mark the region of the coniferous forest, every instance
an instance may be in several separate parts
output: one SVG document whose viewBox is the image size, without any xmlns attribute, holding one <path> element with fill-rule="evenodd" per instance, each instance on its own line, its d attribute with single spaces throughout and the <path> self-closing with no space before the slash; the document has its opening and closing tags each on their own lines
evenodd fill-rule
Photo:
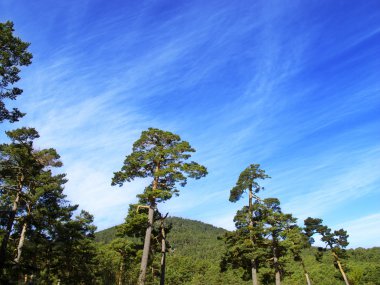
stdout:
<svg viewBox="0 0 380 285">
<path fill-rule="evenodd" d="M 0 145 L 0 241 L 0 284 L 102 284 L 106 285 L 149 284 L 206 284 L 274 284 L 279 285 L 316 284 L 329 285 L 340 284 L 353 285 L 362 284 L 373 285 L 380 284 L 380 248 L 362 249 L 349 249 L 349 233 L 343 229 L 334 229 L 325 224 L 321 217 L 310 217 L 302 221 L 282 210 L 280 201 L 277 197 L 263 198 L 263 190 L 270 195 L 271 189 L 263 189 L 262 182 L 267 179 L 275 179 L 255 162 L 242 169 L 234 187 L 230 189 L 230 203 L 243 202 L 244 206 L 234 215 L 235 231 L 230 231 L 200 222 L 171 216 L 159 210 L 162 203 L 178 196 L 190 179 L 198 180 L 207 176 L 208 171 L 201 161 L 196 162 L 190 159 L 196 150 L 178 135 L 171 132 L 155 128 L 142 130 L 141 135 L 134 143 L 131 151 L 120 162 L 121 168 L 114 172 L 111 184 L 119 191 L 124 191 L 130 181 L 141 178 L 147 180 L 147 185 L 137 196 L 137 203 L 129 205 L 129 210 L 124 223 L 97 233 L 93 215 L 67 199 L 64 189 L 68 179 L 61 169 L 64 162 L 54 148 L 40 148 L 34 141 L 39 138 L 38 130 L 31 127 L 11 129 L 13 122 L 22 121 L 23 111 L 7 105 L 24 92 L 16 84 L 21 79 L 20 70 L 32 63 L 32 54 L 27 50 L 30 44 L 15 36 L 13 22 L 0 23 L 0 123 L 11 127 Z M 316 239 L 320 239 L 323 246 L 315 245 Z"/>
</svg>

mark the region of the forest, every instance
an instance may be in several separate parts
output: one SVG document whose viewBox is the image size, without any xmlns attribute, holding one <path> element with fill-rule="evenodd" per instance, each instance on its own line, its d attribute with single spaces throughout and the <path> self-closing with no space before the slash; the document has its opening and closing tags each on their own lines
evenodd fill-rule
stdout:
<svg viewBox="0 0 380 285">
<path fill-rule="evenodd" d="M 38 131 L 30 126 L 6 131 L 6 140 L 0 144 L 0 201 L 1 205 L 0 234 L 1 241 L 0 256 L 0 280 L 1 284 L 156 284 L 277 284 L 321 284 L 325 285 L 334 284 L 380 284 L 380 248 L 364 249 L 347 249 L 349 242 L 349 233 L 343 229 L 332 229 L 318 217 L 310 217 L 300 222 L 290 213 L 283 212 L 279 198 L 262 198 L 262 181 L 271 178 L 259 164 L 253 162 L 241 171 L 234 187 L 230 189 L 230 202 L 244 201 L 244 206 L 236 212 L 234 219 L 236 230 L 229 231 L 196 221 L 173 217 L 160 212 L 160 204 L 177 196 L 190 179 L 200 180 L 208 174 L 207 167 L 190 159 L 195 150 L 188 142 L 181 139 L 179 135 L 155 128 L 143 130 L 119 170 L 114 173 L 110 184 L 121 187 L 138 178 L 145 179 L 149 184 L 137 195 L 138 203 L 129 205 L 129 210 L 124 223 L 107 230 L 96 232 L 93 215 L 67 200 L 64 189 L 67 178 L 60 170 L 63 163 L 55 148 L 40 148 L 34 143 L 39 137 Z M 0 23 L 0 124 L 11 123 L 22 120 L 24 113 L 16 108 L 10 109 L 6 104 L 6 100 L 15 100 L 23 91 L 15 85 L 20 79 L 20 68 L 32 63 L 32 55 L 28 50 L 29 44 L 14 35 L 13 22 Z M 320 239 L 324 246 L 314 246 L 315 239 Z"/>
</svg>

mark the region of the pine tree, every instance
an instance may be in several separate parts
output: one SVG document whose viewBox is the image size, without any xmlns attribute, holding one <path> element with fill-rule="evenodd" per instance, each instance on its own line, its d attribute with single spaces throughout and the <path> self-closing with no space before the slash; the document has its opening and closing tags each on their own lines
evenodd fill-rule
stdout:
<svg viewBox="0 0 380 285">
<path fill-rule="evenodd" d="M 304 222 L 305 224 L 305 231 L 308 237 L 313 241 L 312 237 L 315 233 L 321 235 L 321 239 L 326 245 L 330 250 L 336 264 L 339 270 L 346 285 L 349 285 L 349 282 L 342 265 L 340 261 L 341 258 L 345 258 L 346 256 L 345 248 L 348 246 L 348 238 L 349 236 L 346 231 L 342 229 L 333 231 L 326 226 L 322 224 L 323 220 L 321 219 L 308 217 Z M 323 248 L 320 248 L 320 252 L 322 252 Z"/>
<path fill-rule="evenodd" d="M 136 257 L 136 248 L 134 243 L 130 240 L 126 238 L 116 238 L 111 242 L 110 247 L 114 250 L 119 254 L 120 258 L 118 277 L 118 285 L 123 285 L 126 283 L 124 282 L 125 276 L 125 272 L 130 266 L 133 262 L 135 257 Z"/>
<path fill-rule="evenodd" d="M 93 224 L 93 216 L 89 213 L 83 210 L 80 213 L 80 214 L 68 220 L 57 223 L 53 243 L 53 252 L 54 260 L 51 260 L 56 271 L 55 274 L 62 284 L 84 284 L 88 285 L 95 284 L 95 274 L 97 265 L 96 260 L 97 253 L 94 241 L 94 235 L 96 228 Z"/>
<path fill-rule="evenodd" d="M 42 171 L 44 165 L 39 162 L 33 154 L 34 150 L 33 145 L 33 140 L 39 137 L 37 131 L 32 128 L 22 128 L 6 132 L 7 136 L 13 141 L 9 144 L 4 144 L 0 145 L 0 158 L 1 186 L 3 207 L 3 220 L 5 221 L 4 232 L 2 239 L 0 251 L 0 270 L 3 270 L 7 257 L 7 246 L 14 224 L 23 197 L 29 190 L 30 186 L 34 184 L 36 176 Z"/>
<path fill-rule="evenodd" d="M 148 223 L 145 234 L 143 254 L 142 258 L 138 284 L 145 284 L 145 279 L 149 254 L 153 222 L 154 211 L 158 203 L 169 199 L 174 195 L 178 195 L 179 191 L 176 185 L 185 186 L 187 182 L 187 177 L 198 179 L 205 176 L 208 173 L 205 167 L 195 162 L 184 162 L 191 157 L 191 153 L 195 151 L 188 142 L 182 141 L 180 137 L 170 132 L 150 128 L 146 131 L 143 131 L 140 138 L 133 144 L 132 153 L 126 157 L 121 171 L 115 172 L 112 181 L 112 185 L 117 185 L 122 186 L 125 181 L 129 182 L 137 177 L 144 178 L 150 177 L 152 180 L 149 186 L 145 188 L 144 193 L 138 196 L 142 199 L 146 200 L 149 207 L 148 219 Z"/>
<path fill-rule="evenodd" d="M 237 183 L 236 181 L 236 186 L 232 188 L 230 192 L 230 196 L 229 200 L 232 202 L 238 201 L 247 190 L 249 195 L 248 200 L 248 207 L 249 225 L 251 238 L 251 242 L 253 247 L 255 246 L 255 242 L 253 233 L 255 225 L 254 220 L 254 212 L 253 201 L 254 197 L 257 201 L 259 199 L 256 194 L 263 190 L 264 188 L 258 184 L 257 180 L 261 179 L 262 180 L 270 178 L 265 172 L 265 171 L 261 169 L 259 164 L 252 164 L 240 173 Z M 254 257 L 251 261 L 251 265 L 252 279 L 253 285 L 258 285 L 257 270 L 257 261 Z"/>
<path fill-rule="evenodd" d="M 252 261 L 255 262 L 254 267 L 256 275 L 261 265 L 265 263 L 266 251 L 266 245 L 263 216 L 258 210 L 259 205 L 260 207 L 259 201 L 255 201 L 252 206 L 253 215 L 252 217 L 248 206 L 244 206 L 241 210 L 238 211 L 234 218 L 236 229 L 235 231 L 226 233 L 223 238 L 225 243 L 226 248 L 220 266 L 223 273 L 230 266 L 234 269 L 241 268 L 245 271 L 242 277 L 243 280 L 253 280 L 252 269 Z M 251 227 L 252 221 L 254 226 Z"/>
<path fill-rule="evenodd" d="M 5 107 L 4 99 L 15 100 L 23 91 L 23 90 L 13 85 L 20 79 L 19 74 L 20 70 L 19 67 L 31 64 L 32 54 L 27 51 L 30 44 L 23 41 L 17 37 L 14 36 L 14 26 L 12 22 L 8 21 L 4 23 L 0 23 L 0 97 L 0 123 L 6 120 L 14 122 L 24 115 L 18 109 L 14 108 L 10 111 Z"/>
<path fill-rule="evenodd" d="M 303 270 L 307 285 L 311 285 L 311 281 L 310 278 L 309 273 L 305 265 L 303 258 L 301 254 L 304 249 L 310 247 L 309 239 L 308 238 L 300 227 L 296 226 L 292 228 L 287 232 L 287 237 L 285 241 L 287 247 L 291 253 L 295 261 L 299 262 L 301 265 Z"/>
<path fill-rule="evenodd" d="M 17 255 L 14 260 L 14 262 L 19 265 L 21 257 L 26 235 L 27 228 L 34 225 L 35 223 L 39 223 L 38 218 L 44 218 L 39 215 L 39 213 L 43 207 L 52 206 L 52 198 L 59 206 L 60 199 L 63 199 L 62 194 L 62 186 L 66 181 L 65 174 L 53 175 L 50 167 L 60 167 L 62 164 L 57 153 L 54 149 L 46 149 L 38 151 L 34 151 L 33 155 L 38 162 L 44 166 L 40 173 L 37 174 L 33 182 L 29 184 L 22 197 L 24 209 L 24 213 L 21 213 L 18 218 L 19 222 L 22 226 L 22 230 L 19 239 L 17 250 Z"/>
<path fill-rule="evenodd" d="M 93 218 L 89 213 L 82 211 L 80 215 L 72 219 L 73 212 L 79 207 L 69 205 L 63 192 L 63 187 L 66 182 L 65 174 L 55 174 L 52 168 L 60 167 L 62 163 L 58 154 L 54 149 L 45 149 L 39 150 L 34 147 L 34 140 L 40 136 L 34 128 L 21 128 L 7 133 L 12 143 L 0 145 L 0 175 L 1 205 L 4 210 L 1 222 L 2 235 L 1 248 L 2 283 L 7 283 L 16 280 L 21 273 L 38 276 L 40 284 L 51 284 L 59 279 L 64 284 L 72 284 L 76 282 L 90 284 L 94 281 L 94 271 L 96 251 L 93 242 L 95 228 L 92 224 Z"/>
<path fill-rule="evenodd" d="M 288 248 L 284 242 L 287 238 L 288 231 L 295 226 L 296 219 L 291 216 L 293 215 L 283 213 L 280 206 L 280 201 L 276 198 L 268 198 L 264 199 L 260 209 L 264 217 L 265 231 L 268 237 L 267 242 L 271 262 L 271 266 L 274 270 L 275 274 L 275 281 L 276 285 L 280 285 L 282 277 L 285 272 L 285 262 L 283 258 L 286 254 L 288 250 Z"/>
</svg>

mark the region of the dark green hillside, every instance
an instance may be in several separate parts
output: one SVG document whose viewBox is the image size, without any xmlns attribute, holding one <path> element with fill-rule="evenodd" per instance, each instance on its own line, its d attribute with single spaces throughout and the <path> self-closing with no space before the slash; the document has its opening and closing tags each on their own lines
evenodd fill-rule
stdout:
<svg viewBox="0 0 380 285">
<path fill-rule="evenodd" d="M 172 224 L 172 231 L 168 234 L 168 239 L 171 244 L 173 252 L 179 254 L 193 256 L 196 258 L 210 258 L 210 256 L 215 255 L 215 252 L 223 249 L 223 244 L 216 237 L 221 236 L 227 231 L 221 228 L 217 228 L 211 225 L 196 221 L 174 217 L 167 218 L 167 222 Z"/>
<path fill-rule="evenodd" d="M 109 243 L 116 238 L 116 230 L 117 226 L 116 226 L 109 228 L 95 233 L 95 241 L 98 242 L 105 243 Z"/>
<path fill-rule="evenodd" d="M 173 249 L 181 251 L 182 253 L 187 251 L 189 246 L 192 247 L 192 251 L 196 249 L 204 249 L 205 246 L 208 250 L 212 249 L 210 247 L 217 239 L 217 237 L 222 235 L 228 231 L 222 228 L 217 228 L 209 224 L 206 224 L 202 222 L 176 217 L 169 217 L 166 219 L 166 223 L 171 224 L 173 228 L 171 232 L 168 236 L 172 245 Z M 104 243 L 108 243 L 117 237 L 116 236 L 117 226 L 115 226 L 110 228 L 100 231 L 95 234 L 95 241 Z M 220 242 L 217 241 L 217 244 L 220 245 Z M 202 248 L 195 248 L 200 247 Z"/>
</svg>

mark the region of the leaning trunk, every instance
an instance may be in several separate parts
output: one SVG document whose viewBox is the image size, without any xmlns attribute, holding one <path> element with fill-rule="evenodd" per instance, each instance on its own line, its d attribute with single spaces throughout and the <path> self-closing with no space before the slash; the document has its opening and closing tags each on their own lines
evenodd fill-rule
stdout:
<svg viewBox="0 0 380 285">
<path fill-rule="evenodd" d="M 340 271 L 344 280 L 346 285 L 350 285 L 347 278 L 342 266 L 337 255 L 333 252 L 332 251 L 332 256 L 333 254 L 334 258 L 338 265 Z"/>
<path fill-rule="evenodd" d="M 308 273 L 305 273 L 305 277 L 308 285 L 311 285 L 311 283 Z"/>
<path fill-rule="evenodd" d="M 156 204 L 155 205 L 155 200 L 153 197 L 153 199 L 150 203 L 148 215 L 148 227 L 147 227 L 145 236 L 143 252 L 141 263 L 140 272 L 138 282 L 139 285 L 144 285 L 145 283 L 148 260 L 150 248 L 151 236 L 154 219 L 154 211 Z M 156 190 L 158 185 L 158 179 L 156 176 L 153 181 L 152 190 Z M 159 171 L 160 167 L 159 163 L 155 166 L 154 175 Z"/>
<path fill-rule="evenodd" d="M 304 273 L 307 283 L 307 285 L 311 285 L 311 283 L 308 272 L 307 271 L 304 263 L 302 259 L 301 258 L 301 262 L 303 269 Z"/>
<path fill-rule="evenodd" d="M 27 222 L 24 222 L 22 229 L 22 230 L 19 241 L 17 248 L 17 256 L 14 261 L 17 264 L 19 264 L 21 258 L 23 246 L 24 246 L 25 239 L 27 227 Z"/>
<path fill-rule="evenodd" d="M 148 227 L 147 227 L 145 236 L 143 252 L 141 263 L 139 278 L 138 283 L 140 285 L 144 285 L 145 283 L 147 266 L 148 264 L 148 260 L 150 248 L 151 237 L 153 221 L 153 217 L 155 204 L 156 203 L 152 202 L 149 208 L 148 219 Z"/>
<path fill-rule="evenodd" d="M 164 225 L 162 222 L 161 229 L 161 233 L 162 237 L 161 244 L 161 272 L 160 281 L 160 285 L 164 285 L 165 283 L 165 278 L 166 260 L 166 245 L 165 232 Z"/>
<path fill-rule="evenodd" d="M 4 267 L 6 259 L 7 247 L 9 239 L 12 229 L 16 215 L 20 198 L 22 186 L 21 183 L 22 179 L 21 178 L 18 191 L 15 199 L 13 203 L 12 209 L 8 219 L 7 224 L 6 231 L 1 244 L 0 253 L 0 273 Z"/>
</svg>

